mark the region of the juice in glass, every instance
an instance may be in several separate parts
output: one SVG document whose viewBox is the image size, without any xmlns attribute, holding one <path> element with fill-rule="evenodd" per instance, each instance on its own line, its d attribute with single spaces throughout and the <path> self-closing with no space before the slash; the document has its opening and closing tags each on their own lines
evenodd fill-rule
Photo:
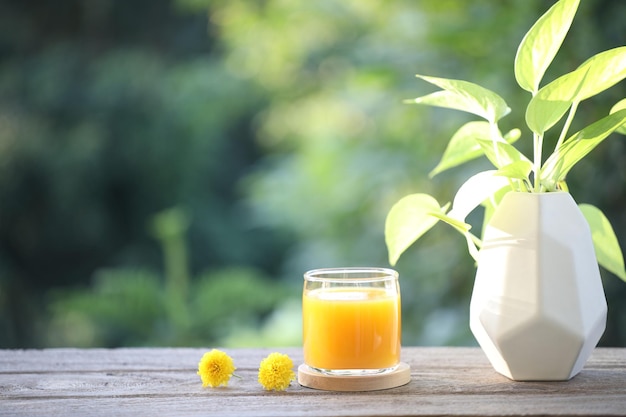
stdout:
<svg viewBox="0 0 626 417">
<path fill-rule="evenodd" d="M 309 271 L 305 276 L 305 285 L 303 295 L 303 346 L 305 363 L 311 368 L 329 373 L 375 373 L 393 370 L 400 363 L 401 333 L 401 307 L 397 271 L 381 268 L 344 268 Z"/>
</svg>

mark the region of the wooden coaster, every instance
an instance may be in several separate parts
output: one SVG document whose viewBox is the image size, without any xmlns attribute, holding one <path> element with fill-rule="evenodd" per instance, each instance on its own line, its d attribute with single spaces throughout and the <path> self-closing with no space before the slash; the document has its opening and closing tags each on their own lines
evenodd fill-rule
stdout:
<svg viewBox="0 0 626 417">
<path fill-rule="evenodd" d="M 324 374 L 313 370 L 303 363 L 298 368 L 298 382 L 303 386 L 320 390 L 335 391 L 367 391 L 380 390 L 398 387 L 406 384 L 411 381 L 410 368 L 408 364 L 401 362 L 396 369 L 390 372 L 386 373 L 366 375 L 355 375 L 349 376 Z"/>
</svg>

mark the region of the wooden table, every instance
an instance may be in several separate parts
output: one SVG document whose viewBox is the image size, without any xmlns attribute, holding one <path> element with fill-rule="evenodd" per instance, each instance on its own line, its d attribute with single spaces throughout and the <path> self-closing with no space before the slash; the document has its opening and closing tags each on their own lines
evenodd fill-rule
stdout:
<svg viewBox="0 0 626 417">
<path fill-rule="evenodd" d="M 0 350 L 0 415 L 5 416 L 196 416 L 379 416 L 440 415 L 626 415 L 626 348 L 598 348 L 581 373 L 568 382 L 513 382 L 495 373 L 479 348 L 425 348 L 409 347 L 403 349 L 403 360 L 412 367 L 411 382 L 402 387 L 381 391 L 346 393 L 319 391 L 301 387 L 296 381 L 285 392 L 266 392 L 257 382 L 257 371 L 260 360 L 274 350 L 289 354 L 297 366 L 302 360 L 301 349 L 223 349 L 234 358 L 240 379 L 233 378 L 227 387 L 214 389 L 202 387 L 196 372 L 199 359 L 207 349 L 175 348 Z"/>
</svg>

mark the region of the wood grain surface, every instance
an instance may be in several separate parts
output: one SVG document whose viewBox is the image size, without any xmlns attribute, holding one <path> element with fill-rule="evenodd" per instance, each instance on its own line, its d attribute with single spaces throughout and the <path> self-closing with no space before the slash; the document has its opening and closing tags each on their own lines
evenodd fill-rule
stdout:
<svg viewBox="0 0 626 417">
<path fill-rule="evenodd" d="M 328 392 L 302 387 L 296 381 L 284 392 L 267 392 L 256 382 L 259 362 L 272 351 L 288 353 L 294 361 L 294 370 L 302 361 L 302 349 L 222 349 L 233 357 L 239 378 L 232 378 L 227 388 L 203 388 L 196 372 L 201 355 L 209 349 L 179 348 L 0 350 L 0 416 L 310 416 L 397 416 L 454 415 L 477 416 L 522 415 L 626 415 L 626 348 L 598 348 L 580 375 L 567 382 L 513 382 L 494 372 L 479 348 L 434 348 L 404 347 L 401 359 L 411 366 L 411 380 L 407 385 L 387 390 L 363 392 Z"/>
</svg>

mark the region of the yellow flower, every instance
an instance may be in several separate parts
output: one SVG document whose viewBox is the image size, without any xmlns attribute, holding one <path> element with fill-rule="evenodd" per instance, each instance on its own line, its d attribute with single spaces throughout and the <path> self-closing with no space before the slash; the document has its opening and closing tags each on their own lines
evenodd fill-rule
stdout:
<svg viewBox="0 0 626 417">
<path fill-rule="evenodd" d="M 287 355 L 278 353 L 272 353 L 261 361 L 258 376 L 258 382 L 267 390 L 273 390 L 282 391 L 286 389 L 295 378 L 295 374 L 293 370 L 293 362 Z"/>
<path fill-rule="evenodd" d="M 235 370 L 233 359 L 225 353 L 219 350 L 214 349 L 209 352 L 205 353 L 198 364 L 198 370 L 197 374 L 201 377 L 204 388 L 205 386 L 216 387 L 222 385 L 226 386 L 232 375 Z"/>
</svg>

